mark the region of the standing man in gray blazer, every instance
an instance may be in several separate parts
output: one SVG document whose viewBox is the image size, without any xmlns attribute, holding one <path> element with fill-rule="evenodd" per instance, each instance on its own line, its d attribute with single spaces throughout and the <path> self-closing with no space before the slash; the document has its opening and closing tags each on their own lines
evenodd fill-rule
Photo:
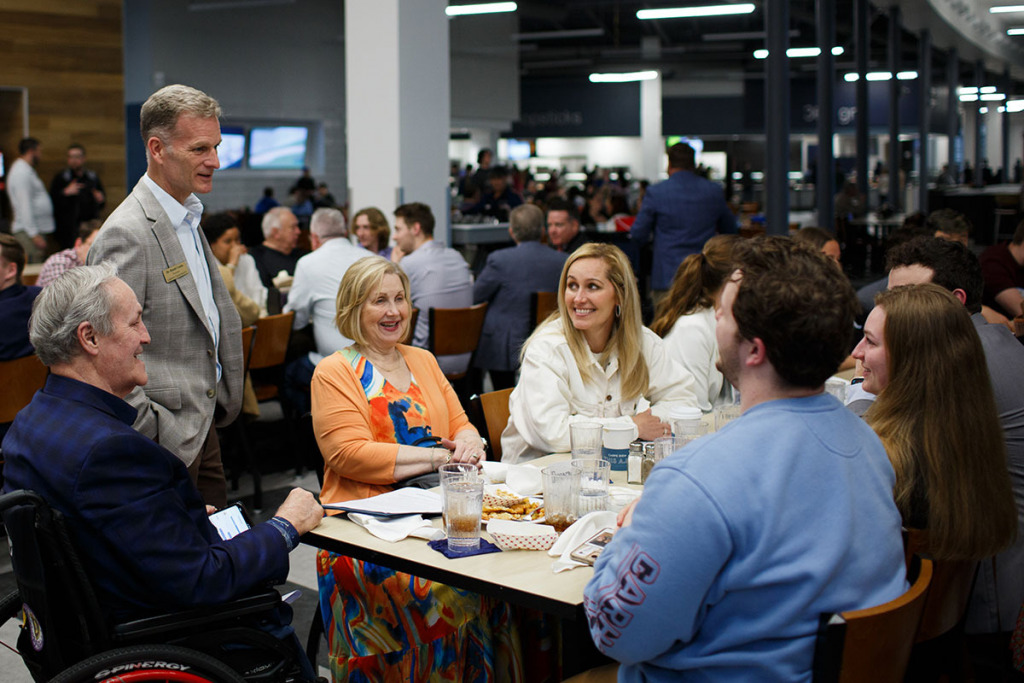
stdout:
<svg viewBox="0 0 1024 683">
<path fill-rule="evenodd" d="M 533 329 L 535 324 L 531 317 L 531 293 L 538 291 L 557 292 L 562 269 L 569 253 L 552 250 L 540 242 L 544 232 L 544 213 L 538 206 L 526 204 L 511 210 L 509 232 L 516 246 L 491 253 L 474 285 L 474 303 L 489 302 L 479 344 L 475 357 L 475 367 L 490 372 L 493 386 L 496 390 L 515 386 L 515 373 L 519 366 L 519 357 L 522 345 Z"/>
<path fill-rule="evenodd" d="M 226 503 L 226 486 L 215 426 L 227 424 L 237 416 L 241 404 L 243 376 L 240 321 L 199 224 L 204 207 L 196 196 L 212 190 L 212 174 L 220 166 L 216 149 L 220 142 L 219 104 L 205 93 L 184 85 L 170 85 L 151 95 L 141 109 L 141 132 L 147 155 L 147 171 L 128 197 L 108 218 L 88 254 L 89 265 L 112 260 L 143 306 L 143 320 L 153 340 L 144 353 L 150 382 L 133 390 L 126 399 L 138 412 L 134 427 L 183 459 L 207 504 L 222 508 Z"/>
</svg>

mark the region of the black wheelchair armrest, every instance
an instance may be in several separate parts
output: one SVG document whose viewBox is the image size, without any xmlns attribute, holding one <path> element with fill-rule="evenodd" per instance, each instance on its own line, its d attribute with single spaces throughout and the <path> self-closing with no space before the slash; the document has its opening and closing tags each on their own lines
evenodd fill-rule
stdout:
<svg viewBox="0 0 1024 683">
<path fill-rule="evenodd" d="M 130 641 L 189 630 L 199 626 L 206 627 L 248 616 L 269 612 L 277 608 L 281 601 L 281 595 L 273 588 L 262 592 L 247 595 L 226 603 L 144 618 L 118 624 L 113 627 L 113 640 L 118 641 Z"/>
</svg>

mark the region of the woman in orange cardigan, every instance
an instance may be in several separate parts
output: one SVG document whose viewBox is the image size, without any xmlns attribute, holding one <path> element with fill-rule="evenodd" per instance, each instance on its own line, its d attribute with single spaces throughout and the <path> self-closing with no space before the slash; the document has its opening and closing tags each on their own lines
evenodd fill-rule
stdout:
<svg viewBox="0 0 1024 683">
<path fill-rule="evenodd" d="M 484 458 L 484 444 L 468 420 L 454 392 L 430 352 L 400 344 L 407 334 L 410 315 L 409 281 L 399 266 L 379 256 L 368 256 L 348 268 L 336 297 L 338 331 L 356 343 L 326 358 L 316 367 L 311 388 L 313 426 L 326 466 L 321 502 L 337 502 L 367 497 L 389 491 L 402 480 L 432 472 L 446 462 L 480 463 Z M 329 645 L 332 674 L 335 680 L 478 681 L 522 678 L 516 636 L 508 605 L 468 592 L 325 551 L 318 552 L 320 601 Z"/>
</svg>

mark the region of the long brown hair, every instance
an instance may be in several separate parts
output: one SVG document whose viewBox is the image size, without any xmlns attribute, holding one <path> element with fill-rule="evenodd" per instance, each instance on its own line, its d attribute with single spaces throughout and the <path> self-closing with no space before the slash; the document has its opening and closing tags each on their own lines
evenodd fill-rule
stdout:
<svg viewBox="0 0 1024 683">
<path fill-rule="evenodd" d="M 913 502 L 926 501 L 929 552 L 937 559 L 979 560 L 993 555 L 1013 541 L 1016 530 L 1016 513 L 1007 466 L 1004 440 L 982 346 L 966 309 L 949 291 L 932 283 L 894 288 L 876 296 L 876 304 L 885 314 L 883 338 L 887 353 L 888 382 L 865 417 L 884 443 L 897 477 L 894 494 L 897 505 L 906 520 Z"/>
<path fill-rule="evenodd" d="M 734 235 L 718 235 L 708 239 L 701 252 L 686 257 L 677 269 L 668 295 L 664 297 L 658 307 L 651 329 L 661 337 L 666 336 L 680 317 L 694 312 L 699 309 L 712 308 L 715 303 L 715 298 L 733 269 L 732 252 L 735 244 L 739 237 Z"/>
</svg>

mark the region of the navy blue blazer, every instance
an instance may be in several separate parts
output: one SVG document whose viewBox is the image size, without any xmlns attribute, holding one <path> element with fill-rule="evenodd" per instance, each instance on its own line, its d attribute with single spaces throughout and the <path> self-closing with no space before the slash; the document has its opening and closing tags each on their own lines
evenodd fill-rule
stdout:
<svg viewBox="0 0 1024 683">
<path fill-rule="evenodd" d="M 474 303 L 489 302 L 480 341 L 475 358 L 475 367 L 499 371 L 511 371 L 519 368 L 519 353 L 523 342 L 533 330 L 530 307 L 531 293 L 537 291 L 557 291 L 560 273 L 569 254 L 556 251 L 536 241 L 530 241 L 490 253 L 474 285 Z"/>
<path fill-rule="evenodd" d="M 41 291 L 40 287 L 15 284 L 0 292 L 0 360 L 11 360 L 34 354 L 34 349 L 29 340 L 28 323 L 34 301 Z"/>
<path fill-rule="evenodd" d="M 120 620 L 142 616 L 149 613 L 222 603 L 259 587 L 283 583 L 288 573 L 288 547 L 282 533 L 266 522 L 228 541 L 221 541 L 207 517 L 204 504 L 181 459 L 132 428 L 137 411 L 125 401 L 98 388 L 69 378 L 51 374 L 46 384 L 16 418 L 3 441 L 5 490 L 31 489 L 64 514 L 71 536 L 98 593 L 99 602 L 108 616 Z"/>
<path fill-rule="evenodd" d="M 631 239 L 640 251 L 646 244 L 652 231 L 654 235 L 651 286 L 653 290 L 666 290 L 670 287 L 676 270 L 686 256 L 701 251 L 705 242 L 716 234 L 733 234 L 738 232 L 736 218 L 728 208 L 722 187 L 689 171 L 676 171 L 665 181 L 650 186 L 645 193 L 640 210 L 631 228 Z"/>
</svg>

